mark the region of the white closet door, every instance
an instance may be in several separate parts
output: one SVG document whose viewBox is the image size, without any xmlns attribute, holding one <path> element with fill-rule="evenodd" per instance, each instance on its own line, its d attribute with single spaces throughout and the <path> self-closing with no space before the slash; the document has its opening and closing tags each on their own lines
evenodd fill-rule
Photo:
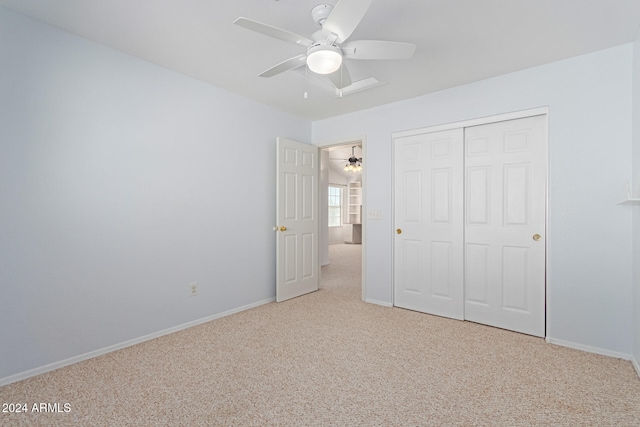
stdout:
<svg viewBox="0 0 640 427">
<path fill-rule="evenodd" d="M 532 117 L 466 128 L 465 137 L 465 319 L 480 323 L 538 336 L 545 335 L 545 218 L 547 149 L 545 116 Z"/>
<path fill-rule="evenodd" d="M 463 285 L 463 173 L 463 129 L 445 131 L 409 136 L 395 139 L 395 214 L 396 228 L 394 254 L 394 305 L 405 308 L 462 320 L 464 314 Z"/>
</svg>

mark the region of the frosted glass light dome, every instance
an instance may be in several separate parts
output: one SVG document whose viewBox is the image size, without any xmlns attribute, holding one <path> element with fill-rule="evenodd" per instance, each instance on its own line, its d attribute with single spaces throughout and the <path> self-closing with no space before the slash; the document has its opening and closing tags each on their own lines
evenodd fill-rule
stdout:
<svg viewBox="0 0 640 427">
<path fill-rule="evenodd" d="M 331 45 L 318 45 L 309 48 L 307 55 L 307 64 L 310 70 L 318 74 L 330 74 L 336 71 L 340 68 L 342 61 L 342 56 L 341 51 L 338 47 Z"/>
</svg>

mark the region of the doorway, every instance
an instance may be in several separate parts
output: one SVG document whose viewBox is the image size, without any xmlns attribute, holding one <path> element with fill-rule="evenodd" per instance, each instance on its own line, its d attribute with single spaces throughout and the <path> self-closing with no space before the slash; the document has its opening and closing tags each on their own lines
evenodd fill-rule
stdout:
<svg viewBox="0 0 640 427">
<path fill-rule="evenodd" d="M 320 288 L 328 291 L 340 298 L 350 300 L 361 299 L 361 277 L 362 245 L 356 244 L 337 243 L 329 245 L 329 263 L 321 267 L 321 271 Z"/>
<path fill-rule="evenodd" d="M 365 268 L 366 258 L 366 195 L 366 146 L 364 138 L 360 138 L 317 144 L 320 151 L 320 189 L 319 194 L 320 200 L 318 204 L 320 223 L 319 251 L 321 268 L 321 284 L 325 282 L 324 274 L 331 276 L 334 270 L 340 270 L 343 275 L 341 279 L 347 282 L 358 281 L 360 285 L 358 291 L 360 300 L 365 300 L 366 290 Z M 334 196 L 339 192 L 340 204 L 339 224 L 336 223 L 336 215 L 334 206 L 331 228 L 329 224 L 329 189 L 331 185 Z M 345 170 L 354 158 L 358 161 L 355 166 L 360 166 L 359 171 Z M 340 254 L 351 259 L 358 258 L 358 262 L 352 262 L 347 266 Z M 331 259 L 337 260 L 335 268 L 330 267 Z"/>
</svg>

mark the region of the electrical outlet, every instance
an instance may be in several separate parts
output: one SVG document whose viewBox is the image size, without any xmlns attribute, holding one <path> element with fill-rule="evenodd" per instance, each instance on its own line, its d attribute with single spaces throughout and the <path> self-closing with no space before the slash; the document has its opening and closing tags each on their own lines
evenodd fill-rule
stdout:
<svg viewBox="0 0 640 427">
<path fill-rule="evenodd" d="M 189 283 L 190 292 L 190 296 L 196 296 L 198 293 L 198 283 L 196 282 L 193 282 Z"/>
</svg>

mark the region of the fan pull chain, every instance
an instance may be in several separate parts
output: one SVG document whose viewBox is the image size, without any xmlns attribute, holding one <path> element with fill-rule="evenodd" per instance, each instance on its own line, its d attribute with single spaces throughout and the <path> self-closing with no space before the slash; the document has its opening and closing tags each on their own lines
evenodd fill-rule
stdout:
<svg viewBox="0 0 640 427">
<path fill-rule="evenodd" d="M 305 84 L 308 84 L 308 67 L 309 66 L 305 65 Z M 305 90 L 303 94 L 303 98 L 305 99 L 309 99 L 309 95 L 307 90 Z"/>
</svg>

